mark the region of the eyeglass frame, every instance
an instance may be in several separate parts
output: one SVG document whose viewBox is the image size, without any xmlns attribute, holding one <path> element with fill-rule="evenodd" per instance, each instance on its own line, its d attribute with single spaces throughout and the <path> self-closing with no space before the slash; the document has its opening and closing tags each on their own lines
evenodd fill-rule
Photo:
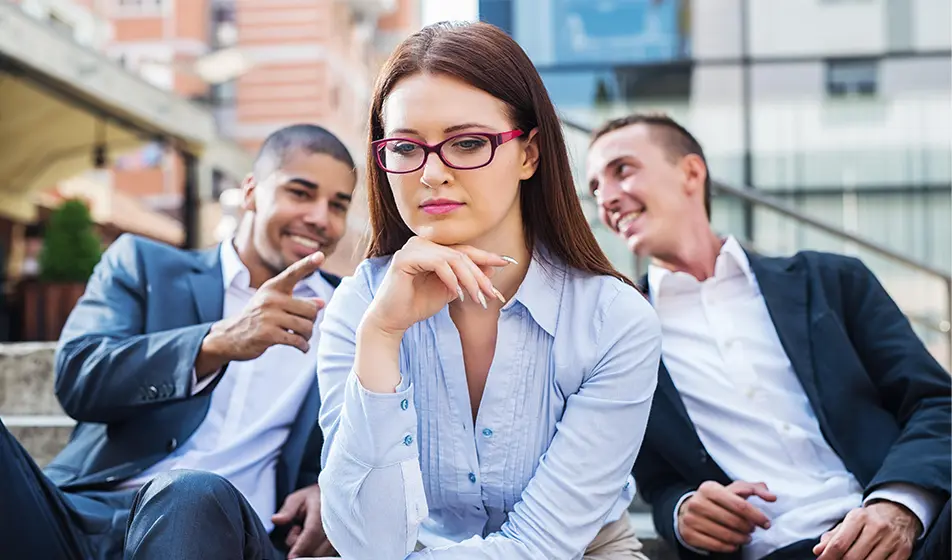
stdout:
<svg viewBox="0 0 952 560">
<path fill-rule="evenodd" d="M 425 166 L 431 153 L 435 153 L 443 164 L 452 169 L 459 170 L 473 170 L 488 166 L 494 159 L 497 148 L 509 141 L 524 135 L 522 129 L 514 129 L 503 133 L 471 132 L 462 133 L 451 136 L 436 144 L 430 145 L 412 138 L 402 137 L 385 138 L 371 142 L 371 146 L 374 150 L 376 163 L 385 173 L 396 174 L 404 174 L 416 172 Z M 458 167 L 448 162 L 440 151 L 446 143 L 459 138 L 468 136 L 480 136 L 488 139 L 491 147 L 491 154 L 489 160 L 483 164 L 471 167 Z M 391 171 L 384 166 L 381 157 L 382 148 L 387 142 L 403 141 L 412 143 L 424 149 L 424 155 L 419 166 L 413 169 L 404 171 Z"/>
</svg>

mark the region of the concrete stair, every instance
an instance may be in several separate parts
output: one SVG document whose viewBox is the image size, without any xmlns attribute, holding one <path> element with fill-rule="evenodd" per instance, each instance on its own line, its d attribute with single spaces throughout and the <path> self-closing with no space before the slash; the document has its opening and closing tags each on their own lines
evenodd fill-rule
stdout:
<svg viewBox="0 0 952 560">
<path fill-rule="evenodd" d="M 67 444 L 75 422 L 63 412 L 54 394 L 54 343 L 17 343 L 13 344 L 0 344 L 0 420 L 42 468 Z M 658 538 L 647 506 L 637 498 L 630 510 L 630 517 L 637 534 L 644 544 L 646 555 L 652 560 L 675 560 L 676 556 L 667 545 Z"/>
<path fill-rule="evenodd" d="M 53 359 L 55 343 L 19 343 L 15 344 L 0 344 L 0 419 L 40 466 L 46 465 L 68 441 L 75 422 L 64 413 L 54 394 Z"/>
</svg>

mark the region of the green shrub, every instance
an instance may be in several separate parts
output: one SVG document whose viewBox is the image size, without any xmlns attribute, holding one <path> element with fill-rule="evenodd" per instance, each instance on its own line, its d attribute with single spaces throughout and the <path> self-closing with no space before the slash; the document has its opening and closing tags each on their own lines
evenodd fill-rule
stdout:
<svg viewBox="0 0 952 560">
<path fill-rule="evenodd" d="M 41 280 L 48 282 L 86 282 L 92 273 L 101 256 L 101 239 L 96 231 L 94 222 L 86 204 L 82 200 L 72 199 L 66 201 L 52 213 L 45 229 L 43 246 L 39 259 Z"/>
</svg>

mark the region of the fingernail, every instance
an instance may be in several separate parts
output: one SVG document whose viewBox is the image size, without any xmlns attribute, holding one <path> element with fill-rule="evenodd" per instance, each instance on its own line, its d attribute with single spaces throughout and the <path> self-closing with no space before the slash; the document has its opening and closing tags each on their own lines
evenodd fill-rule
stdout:
<svg viewBox="0 0 952 560">
<path fill-rule="evenodd" d="M 457 287 L 457 291 L 458 297 L 460 302 L 464 302 L 465 300 L 464 294 L 460 286 Z"/>
<path fill-rule="evenodd" d="M 505 305 L 507 301 L 501 293 L 495 288 L 492 289 L 493 293 L 500 302 L 504 305 Z"/>
<path fill-rule="evenodd" d="M 768 520 L 765 524 L 765 529 L 769 529 L 771 525 L 769 521 Z"/>
<path fill-rule="evenodd" d="M 484 309 L 488 309 L 488 307 L 486 299 L 482 292 L 477 292 L 478 300 L 481 305 Z"/>
<path fill-rule="evenodd" d="M 511 257 L 505 256 L 501 256 L 502 259 L 511 264 L 517 265 L 519 264 L 516 260 Z"/>
</svg>

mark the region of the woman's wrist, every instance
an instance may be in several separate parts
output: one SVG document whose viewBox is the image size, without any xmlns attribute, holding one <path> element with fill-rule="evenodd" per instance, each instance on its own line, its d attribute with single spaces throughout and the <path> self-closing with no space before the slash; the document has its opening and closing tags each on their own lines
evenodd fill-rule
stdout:
<svg viewBox="0 0 952 560">
<path fill-rule="evenodd" d="M 377 317 L 372 311 L 368 311 L 358 326 L 357 333 L 358 340 L 363 338 L 371 341 L 375 344 L 383 345 L 385 349 L 388 348 L 398 349 L 404 335 L 406 329 L 396 328 L 388 325 Z"/>
<path fill-rule="evenodd" d="M 399 351 L 404 332 L 383 327 L 368 314 L 357 328 L 356 341 L 355 371 L 362 386 L 367 390 L 374 393 L 393 393 L 401 381 L 402 376 L 399 366 Z"/>
</svg>

